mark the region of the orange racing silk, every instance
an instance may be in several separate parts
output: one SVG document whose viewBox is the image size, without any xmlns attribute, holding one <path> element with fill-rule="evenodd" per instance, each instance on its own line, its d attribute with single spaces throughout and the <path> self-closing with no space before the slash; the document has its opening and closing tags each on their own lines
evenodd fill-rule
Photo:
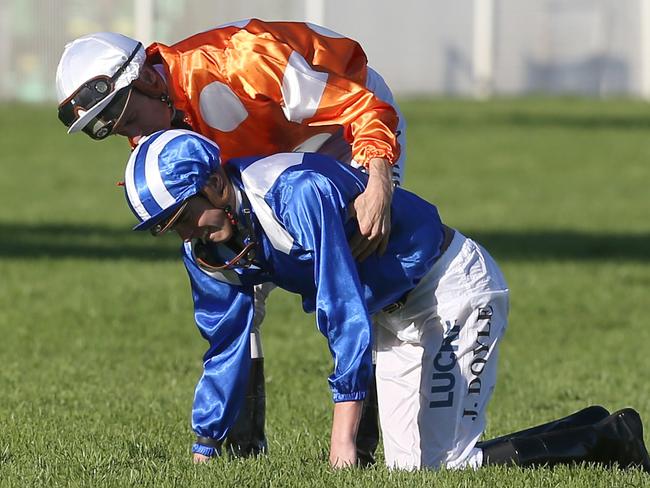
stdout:
<svg viewBox="0 0 650 488">
<path fill-rule="evenodd" d="M 392 106 L 378 98 L 365 87 L 367 72 L 367 57 L 357 42 L 312 24 L 293 22 L 267 22 L 251 19 L 198 34 L 171 46 L 155 43 L 147 48 L 148 60 L 153 64 L 163 64 L 174 105 L 185 113 L 187 123 L 196 131 L 215 141 L 221 148 L 223 161 L 236 157 L 315 149 L 342 127 L 344 137 L 351 146 L 353 159 L 366 166 L 371 158 L 379 157 L 395 163 L 400 151 L 395 132 L 399 118 Z"/>
</svg>

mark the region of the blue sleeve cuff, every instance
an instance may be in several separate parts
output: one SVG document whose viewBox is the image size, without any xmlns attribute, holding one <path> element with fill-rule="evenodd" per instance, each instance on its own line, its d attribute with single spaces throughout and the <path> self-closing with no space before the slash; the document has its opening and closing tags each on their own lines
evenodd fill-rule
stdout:
<svg viewBox="0 0 650 488">
<path fill-rule="evenodd" d="M 194 443 L 192 447 L 192 453 L 197 453 L 203 455 L 207 457 L 212 457 L 220 455 L 220 453 L 217 448 L 213 447 L 205 446 L 198 443 Z"/>
<path fill-rule="evenodd" d="M 333 399 L 334 403 L 344 402 L 351 401 L 357 401 L 364 400 L 366 396 L 366 391 L 359 391 L 361 392 L 345 393 L 347 394 L 337 393 L 333 393 Z"/>
</svg>

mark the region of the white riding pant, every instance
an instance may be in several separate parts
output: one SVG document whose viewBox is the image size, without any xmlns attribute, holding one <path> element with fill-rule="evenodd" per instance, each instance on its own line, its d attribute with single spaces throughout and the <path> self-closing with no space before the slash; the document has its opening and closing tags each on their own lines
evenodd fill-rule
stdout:
<svg viewBox="0 0 650 488">
<path fill-rule="evenodd" d="M 509 305 L 507 284 L 496 263 L 481 246 L 456 231 L 449 247 L 415 289 L 408 294 L 404 307 L 391 313 L 381 312 L 375 315 L 376 377 L 380 420 L 386 461 L 388 467 L 405 469 L 479 467 L 482 462 L 482 451 L 474 446 L 485 429 L 487 405 L 495 388 L 498 344 L 506 328 Z"/>
</svg>

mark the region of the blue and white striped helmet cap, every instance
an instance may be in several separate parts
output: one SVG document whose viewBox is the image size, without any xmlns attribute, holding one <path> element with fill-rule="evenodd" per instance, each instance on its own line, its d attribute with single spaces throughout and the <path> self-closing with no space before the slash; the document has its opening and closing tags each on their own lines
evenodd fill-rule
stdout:
<svg viewBox="0 0 650 488">
<path fill-rule="evenodd" d="M 217 170 L 220 164 L 220 152 L 218 146 L 205 137 L 188 130 L 169 130 L 159 132 L 141 139 L 130 157 L 125 172 L 125 191 L 128 204 L 140 222 L 132 230 L 146 230 L 173 214 L 186 199 L 200 192 L 213 172 Z"/>
</svg>

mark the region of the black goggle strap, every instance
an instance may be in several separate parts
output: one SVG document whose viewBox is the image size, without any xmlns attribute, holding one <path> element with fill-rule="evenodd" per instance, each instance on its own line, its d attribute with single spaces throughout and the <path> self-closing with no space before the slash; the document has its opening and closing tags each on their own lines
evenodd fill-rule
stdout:
<svg viewBox="0 0 650 488">
<path fill-rule="evenodd" d="M 117 79 L 130 63 L 134 58 L 139 51 L 143 46 L 139 41 L 135 48 L 127 59 L 118 69 L 111 77 L 111 81 L 114 83 Z"/>
</svg>

